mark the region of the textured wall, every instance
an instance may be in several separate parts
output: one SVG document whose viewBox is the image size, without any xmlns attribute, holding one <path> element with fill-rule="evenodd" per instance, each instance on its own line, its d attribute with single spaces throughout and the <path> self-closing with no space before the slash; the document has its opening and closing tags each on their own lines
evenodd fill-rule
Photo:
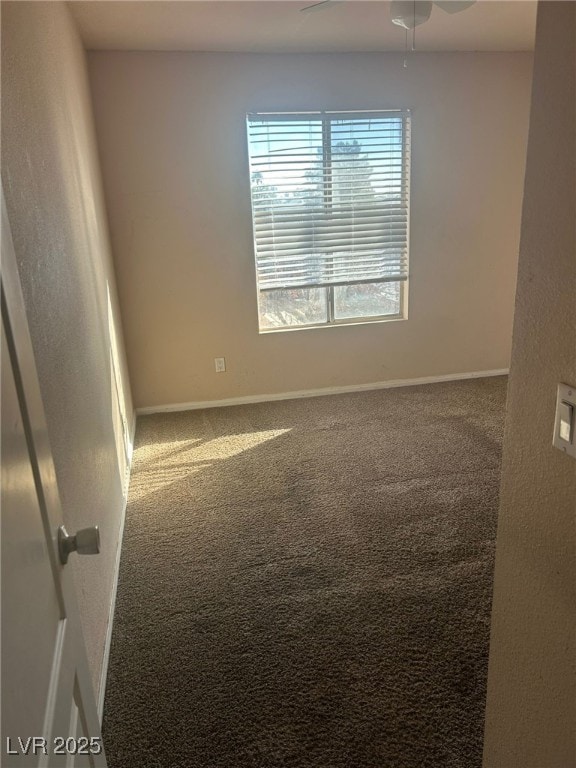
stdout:
<svg viewBox="0 0 576 768">
<path fill-rule="evenodd" d="M 575 565 L 576 461 L 551 446 L 557 382 L 576 383 L 576 4 L 567 2 L 542 2 L 539 7 L 516 304 L 496 560 L 486 725 L 485 768 L 569 768 L 576 765 L 576 701 L 574 619 L 576 574 Z"/>
<path fill-rule="evenodd" d="M 116 296 L 94 135 L 84 52 L 66 6 L 61 3 L 7 3 L 2 3 L 2 177 L 33 342 L 66 524 L 69 530 L 98 523 L 102 537 L 102 552 L 97 558 L 73 558 L 86 643 L 96 690 L 102 661 L 123 501 L 122 486 L 114 435 L 107 305 L 107 281 Z M 123 388 L 129 393 L 127 374 Z M 129 398 L 126 411 L 133 413 Z"/>
<path fill-rule="evenodd" d="M 125 326 L 127 350 L 137 407 L 280 392 L 508 367 L 509 360 L 531 77 L 532 54 L 415 54 L 405 70 L 398 54 L 286 55 L 94 52 L 88 55 L 96 119 Z M 410 318 L 406 321 L 258 335 L 245 124 L 245 113 L 251 110 L 394 108 L 413 108 Z M 228 371 L 215 375 L 213 357 L 226 356 Z"/>
</svg>

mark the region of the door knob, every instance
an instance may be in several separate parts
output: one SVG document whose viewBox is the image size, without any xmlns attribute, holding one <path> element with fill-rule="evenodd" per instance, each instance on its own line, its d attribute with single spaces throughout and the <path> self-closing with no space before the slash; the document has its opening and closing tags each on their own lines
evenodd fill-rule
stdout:
<svg viewBox="0 0 576 768">
<path fill-rule="evenodd" d="M 75 535 L 69 535 L 63 525 L 58 528 L 58 547 L 60 560 L 62 564 L 66 564 L 70 553 L 75 551 L 80 555 L 98 554 L 100 551 L 100 537 L 98 525 L 79 530 Z"/>
</svg>

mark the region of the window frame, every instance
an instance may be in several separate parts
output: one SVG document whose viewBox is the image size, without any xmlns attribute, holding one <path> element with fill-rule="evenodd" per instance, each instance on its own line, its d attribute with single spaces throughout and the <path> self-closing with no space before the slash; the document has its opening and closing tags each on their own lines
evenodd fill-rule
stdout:
<svg viewBox="0 0 576 768">
<path fill-rule="evenodd" d="M 408 108 L 351 110 L 277 111 L 271 112 L 255 111 L 249 112 L 246 116 L 248 159 L 249 169 L 251 164 L 249 121 L 251 117 L 277 118 L 310 119 L 315 117 L 337 119 L 336 115 L 344 115 L 350 119 L 357 115 L 361 118 L 368 118 L 372 115 L 394 114 L 401 115 L 406 119 L 407 130 L 403 131 L 402 162 L 407 201 L 406 210 L 406 278 L 399 280 L 361 280 L 356 283 L 348 283 L 347 288 L 358 285 L 392 283 L 399 283 L 399 312 L 391 314 L 356 316 L 338 319 L 335 315 L 334 289 L 338 287 L 347 287 L 340 284 L 295 287 L 296 291 L 300 288 L 322 288 L 326 293 L 326 321 L 311 323 L 266 327 L 262 327 L 261 298 L 262 293 L 272 293 L 276 290 L 292 290 L 288 288 L 281 288 L 264 290 L 259 286 L 253 191 L 250 172 L 248 173 L 251 207 L 251 219 L 253 239 L 253 259 L 257 304 L 258 334 L 278 333 L 343 326 L 361 325 L 391 322 L 408 319 L 408 293 L 409 289 L 411 188 L 411 134 L 412 111 Z M 330 134 L 326 135 L 323 127 L 323 158 L 331 155 Z"/>
</svg>

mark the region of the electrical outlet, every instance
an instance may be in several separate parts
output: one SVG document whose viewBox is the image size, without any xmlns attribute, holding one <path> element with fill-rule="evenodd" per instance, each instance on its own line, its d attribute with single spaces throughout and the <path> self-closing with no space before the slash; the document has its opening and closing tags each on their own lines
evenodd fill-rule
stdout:
<svg viewBox="0 0 576 768">
<path fill-rule="evenodd" d="M 215 371 L 218 372 L 225 372 L 226 370 L 225 358 L 223 357 L 219 357 L 221 358 L 214 358 L 215 367 Z"/>
</svg>

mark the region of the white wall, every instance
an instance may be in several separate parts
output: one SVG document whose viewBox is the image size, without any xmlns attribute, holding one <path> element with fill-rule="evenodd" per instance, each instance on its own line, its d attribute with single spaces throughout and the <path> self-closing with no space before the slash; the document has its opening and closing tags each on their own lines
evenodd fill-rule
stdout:
<svg viewBox="0 0 576 768">
<path fill-rule="evenodd" d="M 72 558 L 69 567 L 75 568 L 79 605 L 94 686 L 98 689 L 108 623 L 123 503 L 123 472 L 119 465 L 113 425 L 114 411 L 111 382 L 107 287 L 110 286 L 126 408 L 130 423 L 133 417 L 103 199 L 94 132 L 84 50 L 64 2 L 2 2 L 2 178 L 32 338 L 65 520 L 69 532 L 95 523 L 101 527 L 102 551 L 98 557 Z"/>
<path fill-rule="evenodd" d="M 552 446 L 556 390 L 559 381 L 576 386 L 576 3 L 547 1 L 539 4 L 517 291 L 497 542 L 486 720 L 484 768 L 570 768 L 576 765 L 575 586 L 576 461 Z"/>
<path fill-rule="evenodd" d="M 126 335 L 128 357 L 136 406 L 151 406 L 505 368 L 509 362 L 532 62 L 532 54 L 414 54 L 404 70 L 402 54 L 329 54 L 307 55 L 93 52 L 88 55 L 97 127 Z M 407 321 L 258 335 L 245 121 L 246 111 L 263 110 L 401 108 L 412 108 L 412 206 L 410 308 Z M 215 374 L 213 357 L 226 356 L 227 373 Z"/>
</svg>

